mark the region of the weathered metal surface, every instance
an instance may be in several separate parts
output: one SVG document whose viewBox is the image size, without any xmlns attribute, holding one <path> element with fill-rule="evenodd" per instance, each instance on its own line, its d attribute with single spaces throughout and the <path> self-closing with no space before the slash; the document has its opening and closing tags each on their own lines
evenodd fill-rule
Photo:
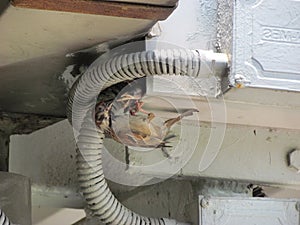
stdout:
<svg viewBox="0 0 300 225">
<path fill-rule="evenodd" d="M 202 124 L 199 142 L 191 159 L 175 176 L 181 179 L 192 178 L 197 180 L 201 177 L 222 178 L 233 180 L 251 180 L 259 183 L 280 184 L 284 187 L 299 187 L 300 179 L 293 169 L 289 168 L 286 156 L 289 151 L 300 145 L 299 138 L 299 132 L 295 131 L 270 129 L 255 127 L 243 127 L 230 125 L 227 129 L 220 154 L 210 167 L 202 173 L 197 172 L 201 155 L 212 129 L 208 125 Z M 75 192 L 78 192 L 75 171 L 75 144 L 72 129 L 66 120 L 28 135 L 12 135 L 10 145 L 11 151 L 10 170 L 30 177 L 34 183 L 33 190 L 33 204 L 43 206 L 80 208 L 84 206 L 80 195 Z M 215 182 L 222 187 L 222 192 L 209 183 L 200 185 L 195 182 L 191 187 L 185 186 L 187 181 L 181 180 L 178 184 L 184 185 L 183 189 L 166 182 L 164 191 L 159 191 L 159 198 L 162 202 L 156 202 L 157 198 L 147 194 L 147 190 L 143 187 L 132 190 L 119 185 L 112 186 L 116 196 L 130 207 L 152 215 L 158 215 L 158 208 L 163 207 L 163 214 L 168 212 L 169 208 L 166 204 L 170 198 L 174 200 L 170 207 L 177 205 L 181 207 L 185 204 L 186 216 L 195 217 L 198 213 L 190 210 L 197 205 L 193 205 L 194 199 L 190 188 L 198 189 L 205 187 L 207 191 L 202 193 L 206 195 L 229 195 L 231 190 L 238 186 L 238 182 L 231 182 L 223 183 L 219 181 Z M 120 177 L 135 179 L 136 173 L 132 166 L 148 165 L 154 161 L 166 159 L 158 149 L 150 152 L 144 152 L 130 151 L 130 169 L 124 172 L 125 166 L 114 167 L 111 163 L 111 157 L 115 158 L 121 162 L 125 160 L 124 148 L 111 140 L 104 144 L 109 151 L 103 155 L 103 165 L 106 176 L 110 179 L 114 178 L 120 181 Z M 171 158 L 170 162 L 166 161 L 166 165 L 150 171 L 147 166 L 140 169 L 139 173 L 143 173 L 148 179 L 155 179 L 163 177 L 168 173 L 173 174 L 168 169 L 168 165 L 172 166 L 180 161 Z M 196 138 L 191 134 L 189 139 L 184 141 L 191 142 Z M 176 214 L 176 209 L 171 208 L 171 216 Z M 180 196 L 178 203 L 174 204 L 176 196 Z M 179 190 L 184 190 L 187 197 L 183 196 Z M 299 192 L 295 192 L 289 197 L 294 197 Z M 175 188 L 170 192 L 170 186 Z M 188 129 L 193 128 L 188 125 Z M 168 197 L 167 189 L 170 193 Z M 153 189 L 154 193 L 158 192 Z"/>
<path fill-rule="evenodd" d="M 73 83 L 84 70 L 89 65 L 98 57 L 105 52 L 125 42 L 126 43 L 131 39 L 125 38 L 119 38 L 121 39 L 114 40 L 97 45 L 87 49 L 70 53 L 68 57 L 63 54 L 51 54 L 0 67 L 1 80 L 0 89 L 0 111 L 28 113 L 61 117 L 66 117 L 66 104 L 69 91 Z M 143 50 L 143 46 L 141 46 L 144 42 L 140 41 L 139 49 L 139 50 Z M 142 38 L 140 35 L 134 38 L 139 40 Z"/>
<path fill-rule="evenodd" d="M 220 154 L 209 168 L 203 172 L 199 172 L 199 161 L 211 134 L 217 127 L 207 123 L 200 123 L 200 134 L 195 151 L 187 163 L 175 176 L 184 178 L 191 177 L 199 179 L 199 177 L 222 178 L 233 180 L 249 180 L 260 183 L 293 187 L 298 189 L 300 183 L 299 176 L 293 169 L 288 167 L 287 155 L 292 149 L 299 148 L 299 113 L 300 107 L 299 96 L 293 92 L 278 91 L 261 89 L 235 89 L 226 94 L 225 98 L 228 126 L 223 140 L 214 139 L 222 142 Z M 67 207 L 83 207 L 80 197 L 69 190 L 76 192 L 76 182 L 74 156 L 75 151 L 73 136 L 70 126 L 65 121 L 27 136 L 13 136 L 10 146 L 12 150 L 10 168 L 14 171 L 23 173 L 31 177 L 36 185 L 34 191 L 34 199 L 35 203 L 44 205 L 49 204 Z M 36 111 L 42 114 L 60 116 L 64 115 L 66 91 L 74 78 L 71 73 L 73 66 L 71 62 L 59 64 L 59 70 L 54 69 L 55 73 L 50 72 L 44 73 L 43 68 L 34 70 L 28 65 L 39 64 L 43 65 L 42 60 L 35 63 L 29 63 L 19 70 L 34 71 L 35 76 L 46 74 L 48 77 L 45 82 L 52 85 L 53 91 L 44 88 L 38 89 L 43 83 L 43 77 L 33 86 L 20 82 L 10 82 L 12 88 L 15 83 L 22 93 L 11 93 L 4 89 L 0 96 L 9 96 L 8 100 L 3 97 L 7 105 L 3 108 L 23 109 L 31 113 Z M 175 35 L 170 34 L 173 40 L 167 39 L 163 40 L 176 42 L 179 38 L 184 47 L 213 49 L 216 38 L 217 1 L 188 1 L 188 4 L 198 2 L 197 7 L 192 7 L 193 11 L 189 11 L 192 16 L 199 15 L 192 24 L 183 20 L 180 27 L 176 22 L 170 29 L 176 30 Z M 141 168 L 139 172 L 144 173 L 147 178 L 152 179 L 173 175 L 168 163 L 172 166 L 177 163 L 176 159 L 170 162 L 164 158 L 159 149 L 146 153 L 131 150 L 130 155 L 130 170 L 123 172 L 124 167 L 112 167 L 109 160 L 108 154 L 104 155 L 104 161 L 103 165 L 111 176 L 121 176 L 125 173 L 134 180 L 135 171 L 131 166 L 148 165 L 154 161 L 165 160 L 167 165 L 150 171 L 149 167 Z M 195 99 L 200 109 L 201 120 L 210 122 L 211 118 L 209 106 L 207 100 Z M 125 159 L 123 147 L 108 141 L 106 145 L 113 157 L 121 161 Z M 190 143 L 197 138 L 193 132 L 198 124 L 190 120 L 188 125 L 185 129 L 190 130 L 190 137 L 184 136 L 183 142 Z M 44 105 L 39 98 L 39 91 L 54 93 L 58 100 L 49 101 Z M 36 107 L 24 106 L 23 102 L 32 98 L 36 99 Z M 137 200 L 131 204 L 135 208 L 143 210 L 146 204 Z M 175 99 L 185 108 L 186 98 L 181 96 Z M 26 90 L 34 90 L 36 96 L 32 95 L 26 99 Z M 61 69 L 66 72 L 61 76 L 52 76 Z M 157 114 L 170 117 L 169 112 L 161 112 Z M 9 98 L 16 100 L 21 99 L 15 105 Z M 152 212 L 156 216 L 158 211 L 156 207 Z M 44 66 L 51 71 L 51 64 Z M 149 108 L 156 110 L 154 106 L 150 103 Z M 183 203 L 172 203 L 181 207 Z M 166 99 L 175 98 L 171 94 Z M 186 152 L 187 148 L 182 148 L 182 153 Z M 122 196 L 126 199 L 126 194 L 118 193 Z M 22 76 L 22 72 L 18 72 L 18 77 Z M 180 193 L 175 187 L 174 193 Z M 195 24 L 199 28 L 189 26 Z M 150 198 L 150 206 L 154 204 Z M 137 195 L 138 200 L 143 194 Z M 189 31 L 184 28 L 195 29 Z M 188 209 L 194 208 L 187 205 Z M 182 194 L 174 194 L 178 197 Z M 170 214 L 176 214 L 176 210 Z M 70 35 L 74 35 L 73 30 Z M 64 58 L 62 52 L 60 56 Z M 138 193 L 132 192 L 133 195 Z M 178 202 L 183 199 L 179 198 Z M 180 15 L 188 15 L 184 13 Z"/>
<path fill-rule="evenodd" d="M 0 171 L 9 171 L 9 149 L 10 135 L 15 134 L 28 134 L 33 132 L 37 130 L 48 126 L 63 119 L 63 118 L 54 117 L 30 114 L 26 114 L 10 113 L 0 112 Z"/>
<path fill-rule="evenodd" d="M 10 171 L 23 174 L 26 176 L 31 177 L 33 184 L 52 186 L 69 187 L 70 186 L 77 187 L 77 177 L 75 171 L 75 144 L 72 129 L 66 120 L 63 121 L 28 135 L 15 136 L 11 136 L 10 151 L 11 151 L 10 164 Z M 48 146 L 51 150 L 50 152 L 44 147 Z M 19 147 L 17 151 L 14 145 L 17 144 Z M 31 140 L 25 144 L 26 140 Z M 14 140 L 16 137 L 18 140 Z"/>
<path fill-rule="evenodd" d="M 14 224 L 31 225 L 31 192 L 30 179 L 21 175 L 4 172 L 0 172 L 0 209 L 2 209 L 13 225 Z"/>
<path fill-rule="evenodd" d="M 2 66 L 30 59 L 35 59 L 39 57 L 45 57 L 49 55 L 64 56 L 68 53 L 74 52 L 83 49 L 111 40 L 117 40 L 125 38 L 129 39 L 146 33 L 157 20 L 138 19 L 88 14 L 64 12 L 14 7 L 9 5 L 1 9 L 0 27 L 1 31 L 0 42 L 0 66 Z M 43 1 L 38 1 L 41 5 Z M 42 70 L 39 75 L 43 75 Z M 63 57 L 59 60 L 63 61 Z"/>
<path fill-rule="evenodd" d="M 111 47 L 115 47 L 120 44 L 135 38 L 144 36 L 150 28 L 156 22 L 151 20 L 127 18 L 75 13 L 39 10 L 14 7 L 9 4 L 8 1 L 1 1 L 0 10 L 1 14 L 0 23 L 1 34 L 0 39 L 0 72 L 1 76 L 0 93 L 0 111 L 19 113 L 28 113 L 61 117 L 65 117 L 65 105 L 68 93 L 68 89 L 74 80 L 74 76 L 79 74 L 81 65 L 86 66 L 94 60 L 97 56 L 97 50 L 102 51 L 108 51 Z M 79 54 L 81 57 L 66 57 L 66 54 L 76 52 L 96 45 L 95 51 Z M 97 44 L 103 44 L 102 48 Z"/>
<path fill-rule="evenodd" d="M 9 171 L 9 149 L 10 135 L 15 134 L 28 134 L 33 132 L 37 130 L 48 126 L 63 119 L 63 118 L 54 117 L 30 114 L 24 114 L 10 113 L 0 112 L 0 171 Z"/>
<path fill-rule="evenodd" d="M 169 160 L 165 158 L 160 150 L 156 149 L 145 152 L 141 151 L 130 150 L 130 163 L 129 170 L 125 172 L 125 165 L 121 165 L 125 160 L 124 147 L 109 140 L 104 144 L 108 150 L 103 157 L 103 167 L 107 178 L 120 183 L 130 182 L 132 184 L 136 183 L 141 176 L 148 179 L 168 177 L 172 175 L 191 177 L 206 177 L 253 181 L 253 183 L 273 184 L 286 186 L 297 187 L 300 183 L 299 176 L 293 169 L 288 167 L 287 154 L 292 150 L 300 146 L 299 131 L 292 130 L 252 127 L 245 127 L 228 125 L 223 140 L 218 140 L 218 137 L 212 137 L 211 132 L 217 127 L 210 127 L 207 123 L 202 123 L 199 136 L 192 135 L 198 129 L 194 124 L 181 128 L 189 131 L 180 138 L 182 143 L 186 148 L 178 149 L 179 153 L 185 154 L 192 153 L 190 160 L 180 169 L 174 173 L 174 167 L 182 163 L 180 154 Z M 66 120 L 29 135 L 12 136 L 10 144 L 11 151 L 10 164 L 10 170 L 31 177 L 34 183 L 43 185 L 67 187 L 76 187 L 75 162 L 75 144 L 72 129 Z M 210 139 L 222 142 L 220 153 L 209 168 L 203 172 L 199 172 L 199 161 Z M 152 163 L 162 162 L 159 168 Z M 173 131 L 180 134 L 179 126 Z M 187 147 L 196 145 L 194 150 Z M 170 149 L 169 153 L 173 154 L 174 150 Z"/>
<path fill-rule="evenodd" d="M 238 0 L 234 2 L 234 11 L 232 48 L 232 64 L 230 78 L 231 85 L 258 87 L 296 91 L 300 91 L 300 58 L 299 54 L 300 48 L 300 40 L 299 35 L 300 23 L 299 19 L 300 1 L 273 0 L 251 1 Z"/>
<path fill-rule="evenodd" d="M 227 53 L 231 62 L 232 30 L 232 17 L 233 1 L 220 0 L 212 1 L 202 1 L 192 0 L 190 1 L 180 1 L 177 9 L 168 19 L 159 23 L 160 30 L 161 35 L 151 38 L 146 44 L 148 49 L 159 48 L 166 46 L 179 46 L 179 48 L 218 50 Z M 276 90 L 260 88 L 233 88 L 224 95 L 224 99 L 227 113 L 226 118 L 226 122 L 230 124 L 236 124 L 249 126 L 272 127 L 288 129 L 299 129 L 300 125 L 298 122 L 300 106 L 299 93 L 290 91 Z M 190 97 L 175 96 L 179 91 L 189 93 L 191 92 L 190 83 L 182 79 L 178 79 L 175 83 L 179 88 L 175 89 L 173 85 L 165 85 L 156 95 L 163 95 L 166 101 L 176 98 L 180 106 L 185 107 L 186 100 Z M 202 113 L 200 118 L 206 121 L 212 121 L 209 115 L 205 113 L 211 110 L 202 102 L 199 109 Z M 268 54 L 268 57 L 271 61 L 273 57 Z M 188 87 L 187 89 L 177 90 L 183 87 Z M 249 4 L 253 4 L 257 1 L 250 1 Z M 251 24 L 246 28 L 251 30 Z M 205 81 L 202 86 L 206 86 Z M 201 91 L 200 84 L 198 90 Z M 281 9 L 278 6 L 276 10 Z M 245 44 L 241 41 L 241 45 Z M 298 5 L 298 2 L 293 3 Z"/>
<path fill-rule="evenodd" d="M 204 122 L 225 123 L 246 126 L 262 127 L 269 128 L 284 129 L 299 130 L 300 126 L 299 116 L 300 112 L 300 107 L 297 102 L 299 102 L 297 96 L 292 93 L 277 93 L 273 91 L 265 92 L 266 91 L 257 92 L 251 95 L 247 95 L 252 92 L 249 90 L 242 91 L 240 96 L 236 96 L 234 91 L 225 96 L 224 99 L 220 98 L 216 99 L 212 98 L 185 96 L 185 89 L 176 88 L 178 89 L 170 88 L 175 86 L 172 84 L 158 92 L 146 95 L 144 108 L 148 110 L 160 111 L 160 115 L 167 117 L 172 113 L 176 113 L 176 109 L 180 111 L 193 107 L 199 110 L 199 122 Z M 259 93 L 269 93 L 265 97 L 268 99 L 261 98 L 259 105 L 251 96 L 259 98 Z M 185 82 L 179 83 L 175 82 L 182 87 L 186 87 L 189 83 Z M 243 102 L 239 102 L 238 99 L 243 99 Z M 288 97 L 289 102 L 285 101 Z M 184 79 L 179 80 L 184 82 Z M 190 89 L 186 91 L 192 91 Z"/>
<path fill-rule="evenodd" d="M 216 34 L 217 32 L 215 46 L 218 52 L 221 52 L 226 53 L 230 55 L 232 54 L 232 41 L 233 37 L 232 33 L 233 25 L 233 6 L 234 2 L 233 1 L 221 0 L 217 0 L 217 27 Z"/>
<path fill-rule="evenodd" d="M 59 117 L 65 117 L 65 107 L 67 96 L 67 86 L 62 79 L 61 75 L 70 61 L 61 55 L 49 55 L 46 56 L 0 67 L 1 78 L 0 99 L 0 111 L 3 111 L 15 113 L 27 113 L 47 115 Z"/>
<path fill-rule="evenodd" d="M 178 7 L 167 20 L 159 22 L 159 27 L 161 31 L 159 36 L 154 37 L 150 38 L 151 42 L 147 43 L 147 49 L 159 48 L 167 43 L 179 46 L 181 48 L 195 49 L 210 50 L 214 50 L 216 40 L 217 30 L 217 7 L 218 5 L 217 0 L 201 0 L 203 1 L 195 0 L 191 0 L 187 1 L 179 1 Z"/>
<path fill-rule="evenodd" d="M 300 146 L 299 135 L 299 131 L 284 130 L 267 128 L 251 127 L 246 127 L 227 125 L 224 138 L 220 140 L 218 136 L 214 136 L 213 132 L 218 127 L 211 127 L 202 123 L 199 136 L 194 135 L 198 129 L 196 126 L 182 127 L 174 132 L 182 135 L 177 146 L 167 151 L 171 155 L 171 159 L 165 159 L 159 149 L 146 152 L 130 149 L 130 163 L 129 170 L 131 173 L 138 174 L 137 177 L 146 176 L 161 177 L 166 178 L 175 174 L 179 176 L 221 178 L 239 180 L 243 180 L 259 184 L 269 184 L 287 186 L 299 189 L 300 181 L 299 175 L 293 169 L 288 167 L 287 155 L 291 150 Z M 212 141 L 222 143 L 217 157 L 207 169 L 203 171 L 199 171 L 199 165 L 203 154 L 207 149 L 208 143 Z M 179 171 L 176 166 L 181 163 L 185 165 Z M 184 164 L 185 157 L 190 157 L 190 160 Z M 134 179 L 133 175 L 130 179 Z M 194 149 L 189 148 L 194 147 Z"/>
<path fill-rule="evenodd" d="M 70 225 L 79 220 L 85 217 L 86 213 L 85 213 L 84 209 L 79 209 L 61 208 L 43 207 L 33 206 L 32 209 L 32 225 L 50 225 L 59 224 Z M 100 223 L 96 223 L 98 224 L 89 224 L 89 225 L 104 225 Z M 87 223 L 83 225 L 88 225 Z"/>
<path fill-rule="evenodd" d="M 47 10 L 51 10 L 69 12 L 81 13 L 110 16 L 134 18 L 154 20 L 163 20 L 167 18 L 173 11 L 176 7 L 176 4 L 169 6 L 164 7 L 155 5 L 143 4 L 130 4 L 123 2 L 97 1 L 71 0 L 57 0 L 53 1 L 49 0 L 38 1 L 32 0 L 15 0 L 11 3 L 16 7 L 27 8 Z"/>
<path fill-rule="evenodd" d="M 207 198 L 203 196 L 199 196 L 199 225 L 222 225 L 227 224 L 234 225 L 245 224 L 243 225 L 264 224 L 280 225 L 285 224 L 294 225 L 299 224 L 300 215 L 299 212 L 297 199 L 281 199 L 259 198 L 237 198 L 213 197 Z"/>
</svg>

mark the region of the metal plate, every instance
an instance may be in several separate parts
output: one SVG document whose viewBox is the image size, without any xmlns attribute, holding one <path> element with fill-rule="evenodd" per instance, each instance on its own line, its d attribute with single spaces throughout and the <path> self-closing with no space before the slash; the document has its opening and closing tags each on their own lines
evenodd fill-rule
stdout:
<svg viewBox="0 0 300 225">
<path fill-rule="evenodd" d="M 199 224 L 202 225 L 241 225 L 239 224 L 248 225 L 262 225 L 260 224 L 269 225 L 298 225 L 300 220 L 299 207 L 299 201 L 297 204 L 297 200 L 287 199 L 252 198 L 232 198 L 220 197 L 206 198 L 200 195 L 199 202 L 200 206 L 199 217 Z"/>
<path fill-rule="evenodd" d="M 233 30 L 233 54 L 231 80 L 231 84 L 235 84 L 241 83 L 246 86 L 270 88 L 287 90 L 300 91 L 300 11 L 300 1 L 290 0 L 238 0 L 234 7 Z"/>
<path fill-rule="evenodd" d="M 29 178 L 24 176 L 12 173 L 4 172 L 0 171 L 0 208 L 5 214 L 13 224 L 27 225 L 31 225 L 31 183 Z M 0 219 L 0 224 L 7 224 Z"/>
</svg>

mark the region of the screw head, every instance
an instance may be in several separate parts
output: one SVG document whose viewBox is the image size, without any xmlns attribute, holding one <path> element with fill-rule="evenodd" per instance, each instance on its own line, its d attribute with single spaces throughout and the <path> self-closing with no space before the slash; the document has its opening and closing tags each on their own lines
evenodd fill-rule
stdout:
<svg viewBox="0 0 300 225">
<path fill-rule="evenodd" d="M 200 203 L 202 208 L 207 208 L 209 205 L 209 199 L 208 198 L 204 198 L 200 201 L 202 202 Z"/>
<path fill-rule="evenodd" d="M 248 80 L 245 76 L 240 74 L 236 74 L 235 77 L 235 81 L 234 79 L 235 83 L 235 87 L 238 88 L 243 88 L 247 85 L 251 83 L 250 80 Z"/>
<path fill-rule="evenodd" d="M 291 151 L 288 156 L 289 161 L 289 165 L 290 167 L 295 169 L 299 174 L 300 172 L 300 150 L 298 149 L 294 149 L 296 150 Z"/>
</svg>

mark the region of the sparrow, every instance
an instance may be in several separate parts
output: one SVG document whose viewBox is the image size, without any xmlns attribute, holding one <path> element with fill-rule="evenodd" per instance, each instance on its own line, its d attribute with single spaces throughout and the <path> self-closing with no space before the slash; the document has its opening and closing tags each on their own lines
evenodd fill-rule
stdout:
<svg viewBox="0 0 300 225">
<path fill-rule="evenodd" d="M 196 109 L 190 109 L 186 111 L 178 116 L 164 121 L 156 117 L 154 113 L 149 113 L 146 115 L 141 114 L 137 115 L 126 114 L 114 116 L 110 115 L 112 104 L 108 105 L 100 104 L 97 110 L 99 110 L 96 114 L 96 125 L 104 132 L 106 136 L 110 137 L 116 141 L 125 145 L 126 146 L 140 147 L 151 148 L 160 148 L 167 157 L 170 157 L 165 151 L 165 147 L 171 147 L 167 145 L 169 140 L 175 136 L 170 133 L 171 127 L 185 117 L 193 115 L 194 112 L 200 112 Z"/>
<path fill-rule="evenodd" d="M 123 105 L 123 113 L 130 113 L 130 115 L 135 115 L 139 112 L 146 114 L 150 113 L 141 108 L 144 104 L 144 103 L 141 99 L 143 98 L 146 92 L 146 88 L 145 85 L 146 80 L 143 78 L 142 79 L 138 79 L 133 81 L 126 86 L 119 94 L 119 95 L 116 99 L 117 104 L 118 103 L 122 103 Z"/>
<path fill-rule="evenodd" d="M 113 103 L 111 107 L 111 113 L 116 114 L 131 113 L 129 114 L 134 115 L 139 112 L 145 113 L 149 113 L 142 109 L 144 102 L 140 99 L 142 99 L 146 92 L 145 83 L 145 79 L 136 79 L 131 81 L 124 81 L 117 84 L 111 86 L 102 91 L 98 96 L 97 100 L 96 109 L 99 104 L 105 104 L 107 106 Z"/>
<path fill-rule="evenodd" d="M 105 102 L 100 102 L 96 105 L 94 114 L 95 120 L 95 122 L 98 128 L 104 132 L 105 135 L 110 134 L 111 120 L 110 112 L 112 107 L 112 103 L 109 104 Z"/>
<path fill-rule="evenodd" d="M 137 88 L 133 94 L 130 94 L 127 92 L 121 95 L 122 96 L 115 101 L 119 102 L 123 102 L 124 106 L 123 114 L 124 112 L 125 114 L 128 112 L 132 115 L 134 116 L 135 115 L 139 112 L 146 114 L 150 113 L 141 108 L 144 104 L 145 103 L 141 100 L 144 94 L 143 94 L 141 89 L 139 88 Z"/>
<path fill-rule="evenodd" d="M 181 120 L 182 118 L 193 115 L 194 112 L 198 112 L 198 109 L 190 109 L 176 117 L 164 121 L 160 119 L 156 120 L 154 113 L 150 113 L 146 116 L 142 115 L 131 116 L 133 115 L 125 116 L 119 116 L 115 118 L 112 122 L 111 127 L 114 134 L 113 138 L 117 141 L 124 144 L 128 146 L 143 147 L 157 147 L 164 146 L 165 142 L 165 138 L 168 137 L 169 132 L 172 126 Z"/>
</svg>

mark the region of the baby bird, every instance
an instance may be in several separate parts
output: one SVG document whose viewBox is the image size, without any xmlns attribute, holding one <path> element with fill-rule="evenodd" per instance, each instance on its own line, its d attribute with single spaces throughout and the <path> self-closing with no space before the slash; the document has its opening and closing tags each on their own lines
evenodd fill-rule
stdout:
<svg viewBox="0 0 300 225">
<path fill-rule="evenodd" d="M 148 112 L 142 109 L 143 104 L 144 104 L 141 100 L 145 94 L 146 92 L 145 83 L 145 79 L 137 79 L 139 80 L 135 80 L 128 84 L 128 86 L 123 89 L 120 93 L 120 97 L 119 95 L 116 99 L 117 104 L 118 103 L 122 103 L 123 105 L 123 114 L 129 112 L 131 116 L 132 115 L 136 115 L 137 112 L 141 112 L 147 114 L 148 114 Z"/>
<path fill-rule="evenodd" d="M 168 140 L 175 136 L 169 134 L 171 127 L 185 117 L 193 115 L 194 112 L 198 112 L 198 109 L 191 109 L 174 118 L 169 119 L 164 121 L 157 119 L 153 113 L 148 113 L 148 115 L 129 115 L 125 114 L 116 116 L 109 114 L 111 113 L 112 103 L 108 105 L 103 103 L 97 105 L 95 116 L 96 125 L 104 132 L 106 136 L 113 138 L 114 140 L 127 146 L 141 147 L 150 148 L 161 148 L 165 156 L 170 157 L 164 150 L 165 147 L 167 147 Z"/>
<path fill-rule="evenodd" d="M 144 104 L 141 100 L 145 93 L 142 82 L 145 81 L 134 80 L 132 81 L 125 81 L 114 85 L 104 90 L 106 91 L 101 92 L 97 100 L 98 103 L 96 105 L 94 114 L 96 123 L 99 128 L 104 131 L 110 126 L 111 119 L 115 117 L 115 115 L 130 113 L 130 115 L 135 115 L 139 112 L 145 113 L 149 113 L 142 109 L 143 104 Z"/>
<path fill-rule="evenodd" d="M 168 135 L 172 126 L 183 118 L 187 116 L 191 116 L 195 112 L 199 111 L 196 109 L 191 109 L 174 118 L 164 121 L 157 119 L 156 121 L 154 113 L 150 113 L 146 116 L 142 115 L 132 116 L 120 116 L 115 118 L 112 122 L 112 128 L 114 135 L 114 139 L 119 142 L 127 146 L 146 147 L 153 147 L 155 148 L 160 147 L 164 147 L 166 144 L 166 138 L 169 139 Z"/>
<path fill-rule="evenodd" d="M 95 108 L 95 122 L 97 126 L 101 130 L 106 134 L 109 134 L 106 132 L 109 132 L 111 128 L 111 118 L 110 114 L 112 106 L 112 103 L 109 104 L 104 102 L 101 102 L 97 104 Z"/>
<path fill-rule="evenodd" d="M 141 108 L 144 104 L 145 103 L 141 101 L 141 99 L 143 96 L 139 90 L 138 90 L 132 95 L 128 93 L 123 94 L 120 98 L 115 101 L 119 102 L 123 102 L 124 106 L 123 114 L 129 112 L 130 114 L 131 115 L 135 116 L 137 112 L 140 112 L 146 114 L 150 113 Z"/>
</svg>

